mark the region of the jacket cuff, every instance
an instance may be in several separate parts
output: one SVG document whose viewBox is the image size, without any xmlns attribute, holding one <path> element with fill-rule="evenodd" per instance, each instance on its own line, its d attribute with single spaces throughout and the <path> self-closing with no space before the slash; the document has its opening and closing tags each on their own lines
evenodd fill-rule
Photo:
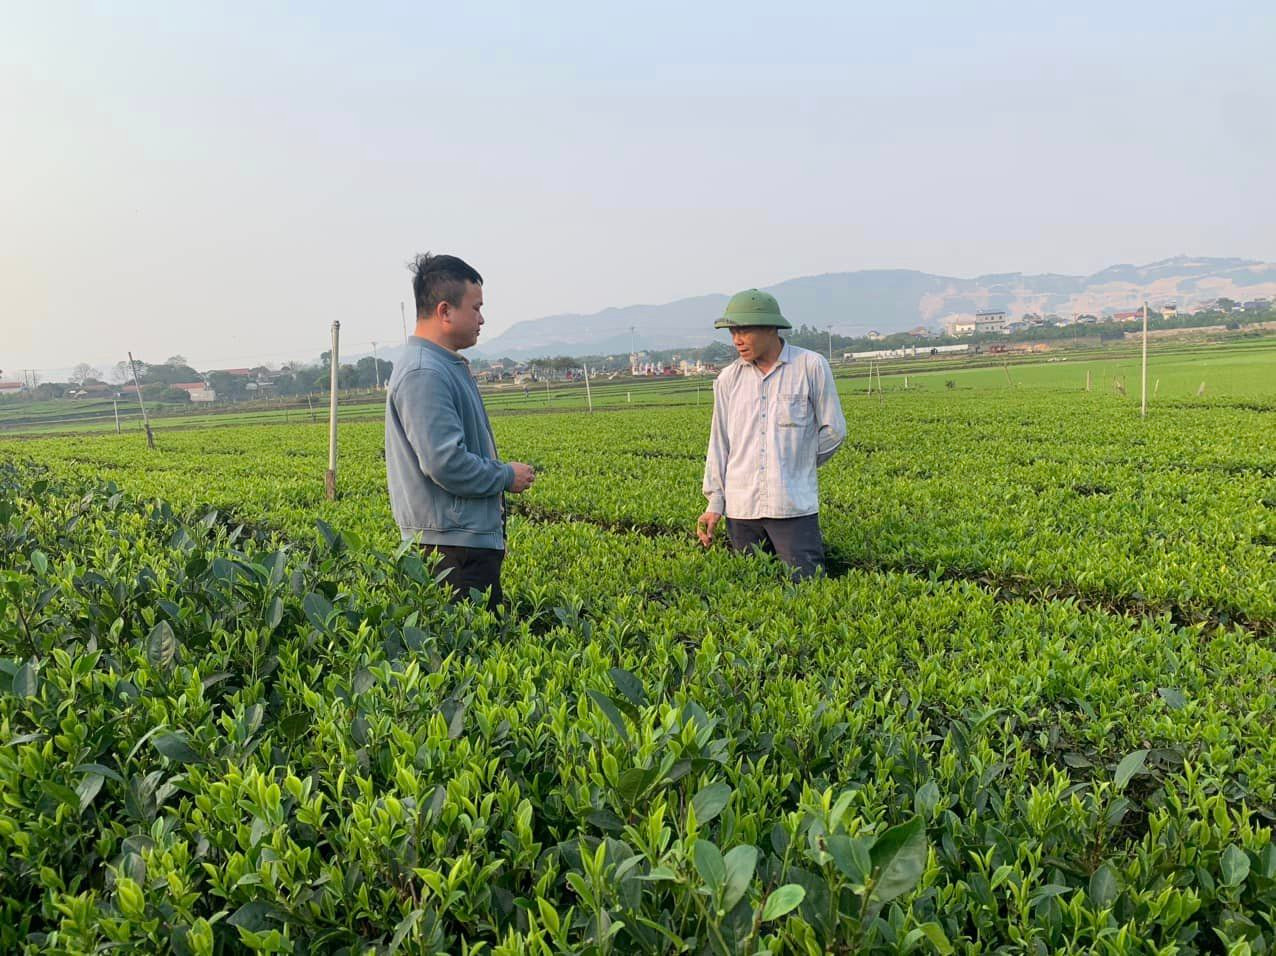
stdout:
<svg viewBox="0 0 1276 956">
<path fill-rule="evenodd" d="M 515 480 L 516 475 L 512 465 L 506 463 L 502 463 L 502 466 L 505 471 L 506 476 L 505 481 L 503 486 L 505 491 L 510 491 Z"/>
<path fill-rule="evenodd" d="M 725 514 L 725 497 L 721 494 L 713 494 L 708 496 L 708 503 L 706 509 L 709 512 L 720 514 Z"/>
</svg>

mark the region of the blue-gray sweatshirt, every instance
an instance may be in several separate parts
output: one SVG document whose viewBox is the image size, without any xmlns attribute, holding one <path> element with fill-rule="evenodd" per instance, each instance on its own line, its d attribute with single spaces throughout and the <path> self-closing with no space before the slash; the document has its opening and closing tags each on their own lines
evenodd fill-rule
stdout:
<svg viewBox="0 0 1276 956">
<path fill-rule="evenodd" d="M 387 388 L 385 443 L 387 475 L 392 510 L 404 540 L 418 539 L 427 544 L 504 549 L 503 492 L 513 484 L 514 468 L 497 460 L 494 438 L 478 389 L 464 358 L 428 340 L 414 336 L 409 339 L 393 369 Z"/>
</svg>

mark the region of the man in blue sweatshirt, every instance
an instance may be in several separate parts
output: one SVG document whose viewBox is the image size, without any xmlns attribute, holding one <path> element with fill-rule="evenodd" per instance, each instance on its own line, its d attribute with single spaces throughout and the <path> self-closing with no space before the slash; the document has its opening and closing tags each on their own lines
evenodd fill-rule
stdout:
<svg viewBox="0 0 1276 956">
<path fill-rule="evenodd" d="M 534 471 L 527 463 L 499 461 L 489 419 L 467 360 L 458 353 L 476 344 L 482 324 L 482 277 L 459 257 L 425 253 L 410 263 L 417 314 L 415 329 L 394 367 L 387 389 L 385 450 L 390 501 L 403 540 L 418 540 L 426 554 L 438 553 L 455 601 L 467 597 L 472 589 L 488 592 L 488 606 L 494 610 L 502 601 L 500 574 L 505 552 L 504 493 L 523 493 L 534 481 Z"/>
</svg>

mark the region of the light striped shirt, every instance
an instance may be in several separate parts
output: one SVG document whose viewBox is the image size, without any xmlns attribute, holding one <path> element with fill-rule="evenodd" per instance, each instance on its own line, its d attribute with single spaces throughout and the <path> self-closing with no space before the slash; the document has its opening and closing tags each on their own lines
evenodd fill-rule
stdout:
<svg viewBox="0 0 1276 956">
<path fill-rule="evenodd" d="M 846 439 L 846 423 L 829 364 L 820 354 L 785 343 L 775 366 L 765 375 L 753 364 L 738 359 L 719 374 L 714 384 L 714 406 L 703 486 L 709 510 L 739 519 L 798 517 L 818 513 L 817 467 L 823 465 Z"/>
</svg>

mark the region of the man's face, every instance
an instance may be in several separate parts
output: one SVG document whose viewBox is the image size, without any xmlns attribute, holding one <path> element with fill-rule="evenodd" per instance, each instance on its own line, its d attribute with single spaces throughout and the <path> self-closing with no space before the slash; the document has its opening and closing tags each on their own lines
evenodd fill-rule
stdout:
<svg viewBox="0 0 1276 956">
<path fill-rule="evenodd" d="M 439 304 L 452 349 L 457 351 L 471 347 L 477 343 L 481 327 L 485 321 L 481 311 L 483 304 L 482 286 L 468 281 L 459 307 L 446 302 Z"/>
<path fill-rule="evenodd" d="M 741 360 L 752 363 L 760 357 L 768 356 L 778 344 L 778 330 L 772 327 L 756 326 L 738 326 L 730 330 L 733 343 Z"/>
</svg>

